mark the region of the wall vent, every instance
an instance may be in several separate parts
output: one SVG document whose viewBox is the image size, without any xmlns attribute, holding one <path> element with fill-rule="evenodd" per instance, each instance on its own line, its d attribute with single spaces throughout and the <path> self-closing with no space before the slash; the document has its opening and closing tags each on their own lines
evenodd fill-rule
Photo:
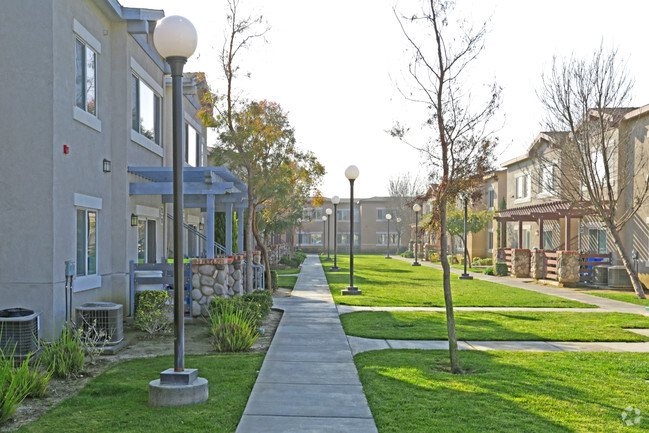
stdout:
<svg viewBox="0 0 649 433">
<path fill-rule="evenodd" d="M 39 346 L 39 327 L 38 319 L 39 313 L 23 308 L 12 308 L 8 309 L 0 310 L 0 348 L 4 353 L 9 354 L 13 352 L 15 357 L 23 357 L 38 350 Z"/>
<path fill-rule="evenodd" d="M 608 270 L 608 283 L 609 287 L 616 288 L 631 288 L 632 286 L 629 276 L 625 267 L 623 266 L 610 266 Z"/>
<path fill-rule="evenodd" d="M 123 305 L 109 302 L 92 302 L 76 307 L 76 322 L 78 327 L 82 327 L 85 331 L 94 326 L 99 331 L 104 331 L 108 340 L 108 344 L 116 344 L 122 341 L 123 337 Z"/>
</svg>

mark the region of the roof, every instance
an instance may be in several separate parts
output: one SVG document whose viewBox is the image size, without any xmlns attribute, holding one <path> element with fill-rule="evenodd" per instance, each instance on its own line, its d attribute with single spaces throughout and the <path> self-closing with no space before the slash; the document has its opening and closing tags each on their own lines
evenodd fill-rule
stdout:
<svg viewBox="0 0 649 433">
<path fill-rule="evenodd" d="M 558 219 L 563 216 L 575 217 L 579 218 L 592 213 L 590 210 L 583 208 L 588 203 L 574 203 L 566 201 L 554 201 L 533 205 L 518 207 L 496 211 L 498 215 L 494 218 L 499 221 L 537 221 L 541 219 L 545 220 Z"/>
<path fill-rule="evenodd" d="M 531 158 L 536 157 L 535 152 L 536 148 L 543 142 L 556 143 L 568 137 L 570 132 L 564 131 L 543 131 L 545 132 L 540 132 L 527 149 L 526 153 L 522 155 L 507 161 L 500 165 L 503 167 L 507 167 L 517 163 Z"/>
</svg>

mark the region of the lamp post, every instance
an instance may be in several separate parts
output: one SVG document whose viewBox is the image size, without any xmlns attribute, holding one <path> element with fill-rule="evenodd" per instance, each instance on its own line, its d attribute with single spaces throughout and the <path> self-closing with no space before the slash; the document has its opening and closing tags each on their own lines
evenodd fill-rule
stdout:
<svg viewBox="0 0 649 433">
<path fill-rule="evenodd" d="M 464 236 L 463 240 L 464 248 L 464 270 L 463 274 L 458 277 L 460 279 L 467 280 L 471 280 L 474 278 L 467 273 L 467 255 L 468 251 L 467 244 L 467 227 L 468 201 L 468 197 L 464 195 Z"/>
<path fill-rule="evenodd" d="M 327 218 L 327 258 L 323 260 L 328 262 L 332 261 L 332 260 L 330 256 L 330 250 L 331 236 L 330 232 L 331 224 L 331 218 L 332 210 L 331 208 L 327 208 L 325 212 L 326 212 Z"/>
<path fill-rule="evenodd" d="M 412 265 L 413 266 L 420 266 L 420 263 L 418 261 L 418 214 L 421 210 L 421 206 L 417 203 L 415 203 L 412 208 L 415 213 L 415 260 Z"/>
<path fill-rule="evenodd" d="M 207 379 L 197 377 L 197 369 L 184 369 L 184 273 L 183 240 L 183 167 L 184 163 L 183 152 L 183 95 L 182 90 L 183 68 L 187 60 L 195 51 L 197 44 L 197 31 L 188 19 L 180 16 L 167 16 L 156 25 L 153 35 L 154 47 L 170 66 L 172 81 L 172 114 L 173 198 L 174 220 L 173 228 L 174 266 L 174 368 L 161 372 L 159 380 L 151 381 L 149 387 L 149 403 L 154 406 L 174 406 L 204 402 L 208 397 Z"/>
<path fill-rule="evenodd" d="M 354 224 L 354 182 L 359 174 L 359 169 L 354 165 L 350 165 L 345 171 L 345 175 L 350 183 L 350 233 L 349 237 L 350 241 L 350 285 L 341 291 L 341 295 L 361 295 L 362 291 L 357 288 L 353 283 L 353 271 L 354 273 L 353 262 Z"/>
<path fill-rule="evenodd" d="M 326 231 L 325 233 L 327 217 L 326 215 L 323 215 L 321 218 L 323 222 L 322 242 L 323 249 L 322 251 L 322 255 L 324 255 L 325 237 Z"/>
<path fill-rule="evenodd" d="M 297 221 L 298 223 L 298 238 L 297 242 L 298 248 L 301 248 L 301 229 L 302 219 L 300 218 L 299 217 Z"/>
<path fill-rule="evenodd" d="M 391 214 L 386 214 L 387 226 L 387 254 L 385 258 L 387 259 L 391 259 L 390 254 L 390 227 L 389 225 L 390 221 L 392 218 Z"/>
<path fill-rule="evenodd" d="M 401 229 L 401 221 L 402 221 L 400 217 L 397 217 L 396 219 L 397 225 L 398 237 L 398 241 L 397 254 L 399 254 L 400 248 Z"/>
<path fill-rule="evenodd" d="M 334 266 L 330 268 L 330 272 L 337 272 L 341 270 L 337 265 L 337 206 L 340 201 L 340 196 L 334 195 L 331 200 L 334 207 Z"/>
</svg>

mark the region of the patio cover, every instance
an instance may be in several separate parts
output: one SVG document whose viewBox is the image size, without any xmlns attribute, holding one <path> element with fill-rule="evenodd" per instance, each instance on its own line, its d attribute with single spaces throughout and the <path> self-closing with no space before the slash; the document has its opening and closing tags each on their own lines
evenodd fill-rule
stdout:
<svg viewBox="0 0 649 433">
<path fill-rule="evenodd" d="M 234 208 L 238 210 L 239 219 L 247 205 L 247 185 L 225 167 L 184 167 L 183 172 L 183 190 L 184 208 L 199 208 L 206 213 L 206 229 L 207 245 L 214 246 L 214 212 L 219 211 L 225 212 L 226 218 L 226 254 L 232 254 L 232 221 Z M 144 178 L 148 182 L 130 182 L 129 187 L 129 195 L 161 195 L 163 203 L 173 203 L 173 167 L 140 167 L 128 166 L 128 172 Z M 239 249 L 241 250 L 243 243 L 243 221 L 240 220 L 238 226 Z M 208 258 L 213 258 L 214 254 L 213 248 L 207 248 Z"/>
</svg>

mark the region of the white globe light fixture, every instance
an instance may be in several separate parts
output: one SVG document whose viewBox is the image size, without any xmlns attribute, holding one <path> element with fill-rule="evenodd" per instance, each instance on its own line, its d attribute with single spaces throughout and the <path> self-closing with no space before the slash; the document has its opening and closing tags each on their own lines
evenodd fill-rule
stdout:
<svg viewBox="0 0 649 433">
<path fill-rule="evenodd" d="M 413 266 L 420 266 L 420 263 L 418 261 L 418 214 L 421 210 L 421 206 L 417 203 L 415 203 L 412 208 L 415 213 L 415 255 L 414 259 L 415 259 L 412 265 Z"/>
<path fill-rule="evenodd" d="M 327 218 L 327 239 L 326 237 L 327 243 L 327 258 L 323 260 L 326 261 L 332 261 L 330 254 L 331 232 L 330 234 L 331 223 L 331 219 L 330 217 L 333 212 L 331 208 L 326 208 L 325 212 L 328 217 Z"/>
<path fill-rule="evenodd" d="M 193 55 L 197 46 L 197 32 L 191 21 L 181 16 L 173 15 L 164 18 L 157 23 L 153 35 L 153 39 L 155 47 L 159 54 L 166 59 L 174 57 L 181 57 L 187 59 Z"/>
<path fill-rule="evenodd" d="M 153 33 L 153 41 L 156 49 L 169 65 L 172 79 L 172 145 L 173 167 L 173 210 L 174 214 L 173 231 L 174 265 L 174 367 L 161 373 L 160 378 L 149 383 L 149 403 L 153 406 L 177 406 L 204 402 L 208 397 L 208 383 L 206 379 L 197 377 L 197 369 L 184 369 L 184 293 L 183 220 L 183 167 L 184 163 L 183 150 L 183 99 L 182 89 L 183 67 L 187 60 L 195 51 L 197 44 L 197 31 L 189 20 L 180 16 L 168 16 L 158 22 Z"/>
<path fill-rule="evenodd" d="M 340 203 L 340 197 L 336 195 L 334 195 L 331 200 L 332 204 L 337 205 Z"/>
<path fill-rule="evenodd" d="M 357 288 L 353 283 L 354 263 L 353 245 L 355 236 L 354 229 L 354 181 L 359 177 L 359 171 L 358 167 L 354 165 L 349 165 L 345 171 L 345 175 L 350 183 L 350 231 L 349 235 L 350 261 L 350 285 L 341 291 L 341 295 L 361 295 L 362 291 Z"/>
<path fill-rule="evenodd" d="M 334 241 L 334 265 L 330 268 L 330 272 L 337 272 L 341 270 L 337 265 L 337 206 L 340 202 L 340 196 L 334 195 L 331 199 L 331 201 L 334 206 L 334 237 L 333 235 Z"/>
</svg>

